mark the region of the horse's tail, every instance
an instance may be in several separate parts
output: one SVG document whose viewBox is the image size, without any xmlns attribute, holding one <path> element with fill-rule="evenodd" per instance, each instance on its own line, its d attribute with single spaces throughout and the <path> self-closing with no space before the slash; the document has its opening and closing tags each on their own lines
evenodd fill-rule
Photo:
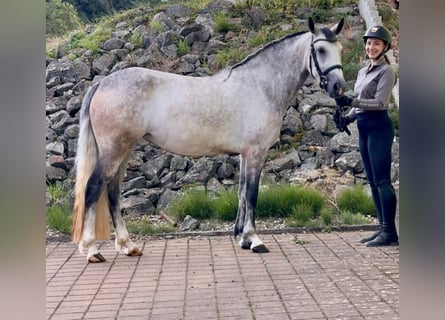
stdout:
<svg viewBox="0 0 445 320">
<path fill-rule="evenodd" d="M 87 183 L 95 168 L 98 156 L 98 151 L 95 137 L 91 127 L 89 110 L 91 100 L 98 86 L 98 82 L 90 88 L 86 94 L 82 104 L 80 118 L 80 127 L 75 164 L 76 168 L 75 196 L 71 230 L 71 238 L 73 242 L 80 242 L 83 233 L 85 209 L 85 192 Z M 95 218 L 95 229 L 96 239 L 110 239 L 110 234 L 109 211 L 107 193 L 105 189 L 100 196 L 95 209 L 96 213 Z"/>
</svg>

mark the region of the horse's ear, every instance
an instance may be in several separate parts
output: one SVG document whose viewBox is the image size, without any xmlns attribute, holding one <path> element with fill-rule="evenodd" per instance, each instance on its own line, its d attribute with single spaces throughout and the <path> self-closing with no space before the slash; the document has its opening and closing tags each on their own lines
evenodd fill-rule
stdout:
<svg viewBox="0 0 445 320">
<path fill-rule="evenodd" d="M 341 31 L 344 25 L 344 18 L 342 18 L 336 25 L 331 28 L 331 31 L 335 33 L 335 34 L 339 34 Z"/>
<path fill-rule="evenodd" d="M 314 34 L 318 32 L 318 29 L 317 29 L 313 20 L 310 16 L 308 20 L 308 25 L 311 32 Z"/>
</svg>

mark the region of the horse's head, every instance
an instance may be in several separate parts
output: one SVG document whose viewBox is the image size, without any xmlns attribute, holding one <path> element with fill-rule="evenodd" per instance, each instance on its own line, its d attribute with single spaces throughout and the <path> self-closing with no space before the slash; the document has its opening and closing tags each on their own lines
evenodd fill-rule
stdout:
<svg viewBox="0 0 445 320">
<path fill-rule="evenodd" d="M 338 40 L 337 36 L 343 28 L 344 19 L 331 28 L 320 28 L 316 27 L 311 17 L 308 22 L 310 31 L 312 32 L 311 53 L 309 61 L 309 68 L 312 76 L 319 81 L 321 87 L 326 90 L 331 97 L 336 97 L 342 95 L 344 92 L 345 84 L 341 62 L 341 55 L 342 47 Z"/>
</svg>

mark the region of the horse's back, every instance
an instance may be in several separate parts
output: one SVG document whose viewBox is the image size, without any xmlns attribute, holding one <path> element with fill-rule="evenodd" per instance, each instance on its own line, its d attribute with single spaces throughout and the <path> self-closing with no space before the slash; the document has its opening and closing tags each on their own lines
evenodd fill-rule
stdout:
<svg viewBox="0 0 445 320">
<path fill-rule="evenodd" d="M 249 84 L 230 81 L 224 81 L 224 74 L 206 77 L 193 77 L 135 67 L 116 72 L 103 79 L 94 97 L 92 112 L 96 114 L 91 119 L 103 128 L 103 135 L 108 131 L 116 132 L 115 139 L 119 139 L 118 132 L 135 142 L 143 137 L 162 148 L 173 153 L 196 156 L 226 153 L 240 153 L 248 146 L 254 144 L 272 144 L 277 132 L 274 124 L 280 120 L 275 111 L 271 113 L 257 88 L 249 89 Z"/>
</svg>

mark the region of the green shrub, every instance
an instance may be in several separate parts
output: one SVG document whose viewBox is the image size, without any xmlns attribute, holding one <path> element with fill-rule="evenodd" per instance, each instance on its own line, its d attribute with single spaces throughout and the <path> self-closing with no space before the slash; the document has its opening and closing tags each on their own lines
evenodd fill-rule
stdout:
<svg viewBox="0 0 445 320">
<path fill-rule="evenodd" d="M 190 46 L 189 45 L 186 40 L 182 39 L 180 39 L 177 44 L 177 54 L 180 56 L 182 56 L 189 53 L 191 50 Z"/>
<path fill-rule="evenodd" d="M 248 41 L 249 45 L 251 48 L 266 44 L 269 40 L 268 32 L 267 29 L 263 28 L 262 28 L 257 32 L 256 32 L 250 37 Z"/>
<path fill-rule="evenodd" d="M 293 213 L 306 209 L 311 212 L 311 216 L 315 217 L 318 216 L 325 205 L 324 197 L 316 190 L 288 185 L 282 185 L 278 186 L 269 186 L 260 190 L 256 208 L 256 217 L 260 218 L 277 217 L 287 217 Z M 205 191 L 192 190 L 185 193 L 184 195 L 173 200 L 170 205 L 169 213 L 180 222 L 186 215 L 190 215 L 198 219 L 215 219 L 227 221 L 233 221 L 236 217 L 238 206 L 238 196 L 236 190 L 228 191 L 224 191 L 215 195 L 206 194 Z"/>
<path fill-rule="evenodd" d="M 357 39 L 353 41 L 349 41 L 343 45 L 342 60 L 343 71 L 344 77 L 346 81 L 355 81 L 358 72 L 361 67 L 360 61 L 364 56 L 365 52 L 363 42 L 361 39 Z"/>
<path fill-rule="evenodd" d="M 231 22 L 230 16 L 226 15 L 228 14 L 224 12 L 220 12 L 215 14 L 214 13 L 215 29 L 216 31 L 222 33 L 226 33 L 229 31 L 234 30 L 238 28 L 235 24 Z"/>
<path fill-rule="evenodd" d="M 148 235 L 153 235 L 162 233 L 166 233 L 175 231 L 174 227 L 167 223 L 163 223 L 155 226 L 145 217 L 144 216 L 141 220 L 137 221 L 130 221 L 126 223 L 127 229 L 130 233 L 147 236 Z"/>
<path fill-rule="evenodd" d="M 68 190 L 64 187 L 58 184 L 49 184 L 51 185 L 47 185 L 46 190 L 50 198 L 50 206 L 52 205 L 59 204 L 65 202 L 68 195 Z"/>
<path fill-rule="evenodd" d="M 320 217 L 325 225 L 330 226 L 328 225 L 332 225 L 333 221 L 333 214 L 332 210 L 329 209 L 325 207 L 320 210 Z"/>
<path fill-rule="evenodd" d="M 345 211 L 357 214 L 360 213 L 366 215 L 376 216 L 376 212 L 372 197 L 366 194 L 362 185 L 356 185 L 350 189 L 346 189 L 342 192 L 341 192 L 337 198 L 337 204 L 340 211 Z"/>
<path fill-rule="evenodd" d="M 185 192 L 182 196 L 176 198 L 172 201 L 170 205 L 169 212 L 178 221 L 182 221 L 187 214 L 197 219 L 208 219 L 213 217 L 213 211 L 211 202 L 210 198 L 205 191 L 194 190 L 190 190 Z"/>
<path fill-rule="evenodd" d="M 347 210 L 344 210 L 339 212 L 339 224 L 346 225 L 361 225 L 370 223 L 370 220 L 363 215 L 364 214 L 352 212 Z"/>
<path fill-rule="evenodd" d="M 236 63 L 240 61 L 245 58 L 246 54 L 246 53 L 243 49 L 239 48 L 228 48 L 230 49 L 226 49 L 218 51 L 216 58 L 217 62 L 217 68 L 223 68 Z"/>
<path fill-rule="evenodd" d="M 46 209 L 46 220 L 47 224 L 53 229 L 58 231 L 64 234 L 70 234 L 71 227 L 72 221 L 72 214 L 71 209 L 69 205 L 65 203 L 61 204 L 57 204 Z"/>
<path fill-rule="evenodd" d="M 265 217 L 288 217 L 297 205 L 305 206 L 309 207 L 313 214 L 317 215 L 324 206 L 325 202 L 324 197 L 317 191 L 313 189 L 289 185 L 279 185 L 281 186 L 269 187 L 259 191 L 256 213 L 258 218 Z"/>
<path fill-rule="evenodd" d="M 195 12 L 198 12 L 202 10 L 209 4 L 210 0 L 194 0 L 192 1 L 187 1 L 187 6 L 192 10 Z"/>
<path fill-rule="evenodd" d="M 313 216 L 314 212 L 312 210 L 312 206 L 308 204 L 304 203 L 303 203 L 293 206 L 291 214 L 286 224 L 292 227 L 302 227 L 306 225 Z"/>
<path fill-rule="evenodd" d="M 60 232 L 64 234 L 68 234 L 70 233 L 72 217 L 72 212 L 68 197 L 68 190 L 62 186 L 55 184 L 47 185 L 46 190 L 49 196 L 49 203 L 46 209 L 46 222 L 51 228 Z"/>
<path fill-rule="evenodd" d="M 88 34 L 84 31 L 80 31 L 70 34 L 69 39 L 67 45 L 67 50 L 71 50 L 81 48 L 92 50 L 94 53 L 98 53 L 100 50 L 100 45 L 102 41 L 108 40 L 111 36 L 111 29 L 101 27 L 97 27 L 93 32 Z"/>
<path fill-rule="evenodd" d="M 136 46 L 141 48 L 142 46 L 143 48 L 143 39 L 141 35 L 142 34 L 137 33 L 133 33 L 131 37 L 130 38 L 130 42 Z"/>
<path fill-rule="evenodd" d="M 212 203 L 212 207 L 216 219 L 224 221 L 235 221 L 238 208 L 238 195 L 236 190 L 228 190 L 219 194 L 213 199 Z"/>
<path fill-rule="evenodd" d="M 163 23 L 159 21 L 152 21 L 151 23 L 151 27 L 154 31 L 159 32 L 163 32 L 165 27 Z"/>
<path fill-rule="evenodd" d="M 69 32 L 76 29 L 80 28 L 82 24 L 76 10 L 72 4 L 58 0 L 51 0 L 46 2 L 46 34 L 48 37 L 61 36 L 65 35 Z"/>
</svg>

